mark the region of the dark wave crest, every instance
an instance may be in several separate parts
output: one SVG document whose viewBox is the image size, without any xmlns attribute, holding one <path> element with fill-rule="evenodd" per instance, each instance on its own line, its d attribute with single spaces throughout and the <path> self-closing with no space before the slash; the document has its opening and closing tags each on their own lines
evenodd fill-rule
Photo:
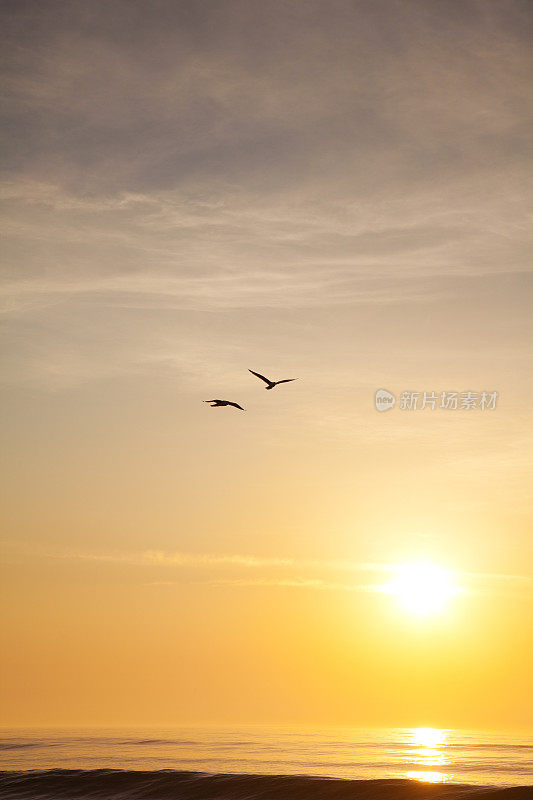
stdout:
<svg viewBox="0 0 533 800">
<path fill-rule="evenodd" d="M 232 800 L 345 800 L 427 800 L 524 800 L 533 798 L 533 787 L 490 788 L 453 785 L 435 785 L 406 780 L 348 780 L 303 776 L 272 776 L 225 774 L 208 774 L 193 772 L 165 770 L 158 771 L 94 770 L 70 770 L 55 769 L 43 771 L 0 771 L 0 797 L 6 800 L 76 800 L 114 800 L 130 798 L 137 800 Z"/>
</svg>

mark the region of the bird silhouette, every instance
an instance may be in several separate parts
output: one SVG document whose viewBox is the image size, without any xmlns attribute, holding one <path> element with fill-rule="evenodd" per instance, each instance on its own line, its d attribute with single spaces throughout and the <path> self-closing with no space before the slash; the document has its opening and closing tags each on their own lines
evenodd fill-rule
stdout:
<svg viewBox="0 0 533 800">
<path fill-rule="evenodd" d="M 209 403 L 212 407 L 216 407 L 231 406 L 244 411 L 245 409 L 237 403 L 225 400 L 213 399 L 215 400 L 206 400 L 203 402 Z"/>
<path fill-rule="evenodd" d="M 267 384 L 266 390 L 272 390 L 276 385 L 288 382 L 291 382 L 298 379 L 285 379 L 276 381 L 272 381 L 260 374 L 251 370 L 248 371 L 263 381 Z"/>
</svg>

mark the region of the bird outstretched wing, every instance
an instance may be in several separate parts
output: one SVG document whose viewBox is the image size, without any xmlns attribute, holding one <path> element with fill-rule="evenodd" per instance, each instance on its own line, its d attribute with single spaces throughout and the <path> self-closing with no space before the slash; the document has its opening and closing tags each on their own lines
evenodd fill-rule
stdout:
<svg viewBox="0 0 533 800">
<path fill-rule="evenodd" d="M 249 373 L 250 372 L 257 377 L 263 381 L 268 384 L 271 384 L 271 381 L 269 379 L 262 375 L 249 369 Z"/>
<path fill-rule="evenodd" d="M 276 380 L 276 384 L 279 384 L 287 382 L 291 382 L 296 380 L 298 379 L 285 379 L 277 381 Z"/>
<path fill-rule="evenodd" d="M 237 403 L 233 402 L 228 402 L 228 405 L 232 406 L 236 408 L 244 411 L 245 409 Z"/>
</svg>

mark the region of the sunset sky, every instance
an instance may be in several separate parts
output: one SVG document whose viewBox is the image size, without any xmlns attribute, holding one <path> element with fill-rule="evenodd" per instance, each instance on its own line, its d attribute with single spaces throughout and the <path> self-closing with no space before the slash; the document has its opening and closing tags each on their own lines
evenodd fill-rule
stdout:
<svg viewBox="0 0 533 800">
<path fill-rule="evenodd" d="M 1 721 L 4 725 L 120 725 L 246 722 L 533 729 L 533 540 L 531 503 L 533 388 L 530 273 L 531 5 L 527 0 L 224 0 L 3 1 L 4 119 L 2 367 L 3 445 Z M 498 391 L 496 409 L 375 410 L 374 395 L 380 387 L 393 392 Z M 423 562 L 445 572 L 451 595 L 434 614 L 415 614 L 394 589 L 404 566 Z M 268 391 L 247 369 L 295 381 Z M 203 399 L 233 399 L 247 410 L 207 407 Z"/>
</svg>

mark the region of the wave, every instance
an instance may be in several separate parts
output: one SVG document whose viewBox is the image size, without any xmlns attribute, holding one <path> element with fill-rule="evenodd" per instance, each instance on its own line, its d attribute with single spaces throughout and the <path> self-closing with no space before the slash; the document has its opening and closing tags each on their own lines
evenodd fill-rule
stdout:
<svg viewBox="0 0 533 800">
<path fill-rule="evenodd" d="M 101 769 L 97 770 L 76 770 L 53 769 L 42 771 L 0 771 L 0 797 L 9 800 L 112 800 L 131 798 L 138 800 L 240 800 L 351 800 L 482 800 L 533 800 L 533 786 L 509 787 L 477 787 L 454 784 L 428 784 L 402 779 L 349 780 L 333 778 L 304 776 L 217 774 L 170 770 L 142 771 Z"/>
<path fill-rule="evenodd" d="M 5 743 L 0 741 L 0 750 L 13 750 L 34 748 L 41 747 L 42 743 L 37 741 L 37 742 L 14 743 L 10 742 Z"/>
</svg>

